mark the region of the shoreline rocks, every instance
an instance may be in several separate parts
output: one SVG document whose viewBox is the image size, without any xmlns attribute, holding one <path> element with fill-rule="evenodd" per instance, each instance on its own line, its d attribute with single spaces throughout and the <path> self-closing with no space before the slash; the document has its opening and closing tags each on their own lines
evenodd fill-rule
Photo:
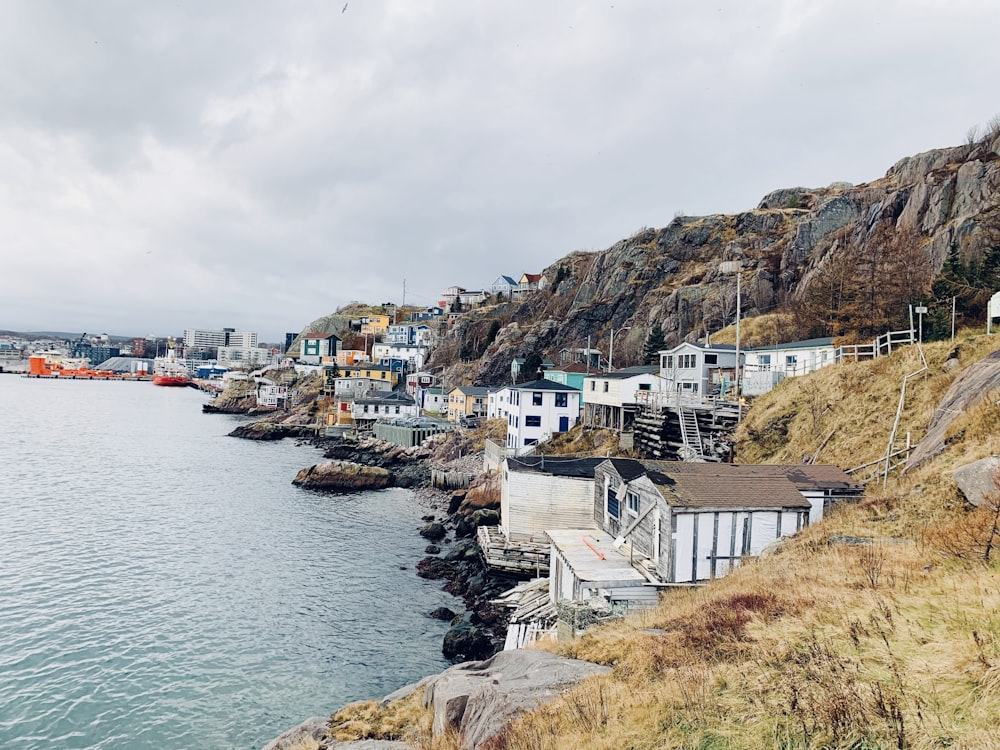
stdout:
<svg viewBox="0 0 1000 750">
<path fill-rule="evenodd" d="M 342 492 L 383 489 L 391 484 L 391 472 L 379 467 L 368 466 L 346 461 L 328 461 L 300 470 L 291 483 L 310 489 Z"/>
</svg>

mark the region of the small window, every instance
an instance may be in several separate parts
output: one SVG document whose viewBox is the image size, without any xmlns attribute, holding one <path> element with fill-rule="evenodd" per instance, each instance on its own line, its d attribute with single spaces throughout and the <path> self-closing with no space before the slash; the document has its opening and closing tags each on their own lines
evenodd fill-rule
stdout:
<svg viewBox="0 0 1000 750">
<path fill-rule="evenodd" d="M 537 406 L 542 405 L 543 401 L 543 396 L 542 392 L 532 392 L 532 405 Z"/>
<path fill-rule="evenodd" d="M 705 354 L 705 363 L 708 365 L 714 365 L 718 363 L 718 354 Z"/>
<path fill-rule="evenodd" d="M 555 407 L 567 407 L 568 403 L 568 395 L 565 393 L 555 393 Z"/>
<path fill-rule="evenodd" d="M 590 382 L 590 388 L 592 391 L 596 390 L 596 381 L 592 380 Z"/>
<path fill-rule="evenodd" d="M 673 369 L 673 355 L 667 355 L 664 360 L 664 365 L 665 369 Z"/>
<path fill-rule="evenodd" d="M 603 391 L 608 393 L 609 389 L 609 384 L 606 380 L 603 383 Z"/>
<path fill-rule="evenodd" d="M 628 511 L 632 515 L 637 516 L 639 512 L 639 507 L 640 505 L 638 493 L 629 491 L 626 495 Z"/>
<path fill-rule="evenodd" d="M 651 384 L 647 383 L 640 383 L 638 386 L 638 390 L 641 391 L 650 391 L 651 389 Z"/>
<path fill-rule="evenodd" d="M 526 415 L 525 420 L 525 427 L 541 427 L 541 417 L 536 415 Z"/>
</svg>

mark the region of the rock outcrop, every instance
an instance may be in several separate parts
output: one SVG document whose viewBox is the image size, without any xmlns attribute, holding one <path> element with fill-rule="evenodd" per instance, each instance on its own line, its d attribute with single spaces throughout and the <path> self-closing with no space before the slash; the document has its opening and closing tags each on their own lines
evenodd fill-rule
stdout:
<svg viewBox="0 0 1000 750">
<path fill-rule="evenodd" d="M 837 267 L 856 265 L 853 258 L 884 258 L 886 253 L 898 253 L 898 265 L 933 275 L 941 269 L 950 248 L 955 247 L 964 262 L 979 262 L 1000 233 L 1000 138 L 994 133 L 978 142 L 903 158 L 878 180 L 859 185 L 838 182 L 821 189 L 792 188 L 770 192 L 755 209 L 732 215 L 679 216 L 661 229 L 644 229 L 598 253 L 572 253 L 542 271 L 549 285 L 523 299 L 467 312 L 449 326 L 429 365 L 446 367 L 449 381 L 493 385 L 509 382 L 510 359 L 536 353 L 556 359 L 562 349 L 591 345 L 607 355 L 611 329 L 615 331 L 615 364 L 636 364 L 646 336 L 654 322 L 662 325 L 669 347 L 730 325 L 735 313 L 735 279 L 719 270 L 721 260 L 740 261 L 743 282 L 742 315 L 747 318 L 807 299 Z M 782 341 L 822 334 L 804 330 L 775 333 Z M 502 326 L 490 342 L 487 333 L 494 321 Z M 750 347 L 778 342 L 764 340 L 743 342 Z"/>
<path fill-rule="evenodd" d="M 392 475 L 385 469 L 343 461 L 328 461 L 299 470 L 292 483 L 306 488 L 339 492 L 382 489 L 390 485 Z"/>
<path fill-rule="evenodd" d="M 952 384 L 938 405 L 925 435 L 912 452 L 907 462 L 904 472 L 909 471 L 944 450 L 947 431 L 955 419 L 986 397 L 1000 390 L 1000 349 L 968 367 Z"/>
<path fill-rule="evenodd" d="M 439 674 L 397 691 L 383 699 L 383 705 L 422 690 L 423 705 L 434 710 L 433 734 L 436 739 L 450 730 L 458 731 L 465 748 L 474 749 L 497 734 L 516 716 L 554 698 L 590 676 L 610 673 L 610 668 L 583 661 L 570 659 L 540 651 L 515 650 L 501 652 L 484 661 L 474 661 L 456 665 Z"/>
</svg>

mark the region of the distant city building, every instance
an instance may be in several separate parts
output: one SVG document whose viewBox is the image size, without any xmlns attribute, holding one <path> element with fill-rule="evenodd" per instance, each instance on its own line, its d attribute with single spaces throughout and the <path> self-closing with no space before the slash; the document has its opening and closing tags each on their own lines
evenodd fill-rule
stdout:
<svg viewBox="0 0 1000 750">
<path fill-rule="evenodd" d="M 287 352 L 291 347 L 294 341 L 298 334 L 294 332 L 286 332 L 285 337 L 285 344 L 284 351 Z"/>
<path fill-rule="evenodd" d="M 235 347 L 247 349 L 256 348 L 258 344 L 258 338 L 256 332 L 237 331 L 232 328 L 226 328 L 219 330 L 185 329 L 183 343 L 184 351 L 216 349 L 220 347 Z"/>
<path fill-rule="evenodd" d="M 252 348 L 233 346 L 229 347 L 219 347 L 217 358 L 220 364 L 230 368 L 255 368 L 272 363 L 278 357 L 272 355 L 270 350 L 256 347 Z"/>
</svg>

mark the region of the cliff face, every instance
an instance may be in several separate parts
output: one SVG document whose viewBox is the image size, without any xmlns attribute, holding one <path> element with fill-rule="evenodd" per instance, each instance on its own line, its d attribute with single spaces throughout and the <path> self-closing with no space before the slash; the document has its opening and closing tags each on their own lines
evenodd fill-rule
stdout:
<svg viewBox="0 0 1000 750">
<path fill-rule="evenodd" d="M 795 328 L 778 334 L 785 340 L 808 335 L 852 334 L 849 324 L 819 318 L 830 297 L 850 291 L 851 285 L 870 284 L 871 305 L 906 311 L 906 301 L 917 301 L 916 290 L 927 289 L 953 247 L 964 261 L 979 261 L 1000 236 L 1000 133 L 995 132 L 977 143 L 937 150 L 902 159 L 881 179 L 857 186 L 837 182 L 821 189 L 792 188 L 771 192 L 755 209 L 737 214 L 677 218 L 661 229 L 644 229 L 598 253 L 573 253 L 544 269 L 549 286 L 518 304 L 500 305 L 469 312 L 447 330 L 430 365 L 445 367 L 449 381 L 491 385 L 509 381 L 510 359 L 536 352 L 558 361 L 559 349 L 591 345 L 607 355 L 611 330 L 615 330 L 615 365 L 637 364 L 646 335 L 655 321 L 663 327 L 668 345 L 700 337 L 731 324 L 735 318 L 736 283 L 732 275 L 720 272 L 720 261 L 740 261 L 743 318 L 793 308 L 799 311 Z M 485 340 L 487 328 L 494 319 L 504 326 L 482 353 L 476 348 L 459 364 L 461 343 Z M 892 316 L 871 323 L 873 327 L 893 324 Z"/>
</svg>

